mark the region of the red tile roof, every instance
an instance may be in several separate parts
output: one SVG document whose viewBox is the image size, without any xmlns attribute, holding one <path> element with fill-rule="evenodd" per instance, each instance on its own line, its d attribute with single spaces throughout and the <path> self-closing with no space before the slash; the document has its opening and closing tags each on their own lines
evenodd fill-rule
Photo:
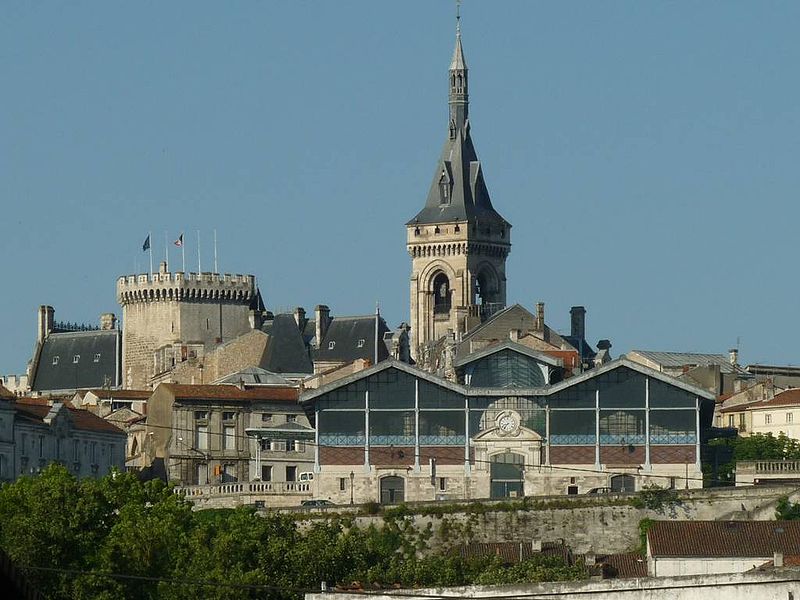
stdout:
<svg viewBox="0 0 800 600">
<path fill-rule="evenodd" d="M 658 521 L 648 530 L 647 535 L 650 555 L 657 557 L 772 557 L 774 551 L 782 552 L 786 555 L 800 555 L 800 521 Z"/>
<path fill-rule="evenodd" d="M 753 405 L 749 408 L 754 409 L 787 406 L 793 406 L 800 405 L 800 388 L 793 388 L 781 392 L 775 395 L 772 399 L 763 401 Z"/>
<path fill-rule="evenodd" d="M 67 403 L 65 406 L 69 412 L 72 423 L 75 428 L 81 430 L 125 434 L 122 430 L 105 420 L 86 410 L 76 409 Z M 45 399 L 35 398 L 20 398 L 14 404 L 15 412 L 21 417 L 34 422 L 42 422 L 52 408 Z"/>
<path fill-rule="evenodd" d="M 218 400 L 229 400 L 248 401 L 271 400 L 297 402 L 300 390 L 296 387 L 274 386 L 256 386 L 247 388 L 243 390 L 234 385 L 197 385 L 164 383 L 160 384 L 170 391 L 176 399 Z"/>
<path fill-rule="evenodd" d="M 473 558 L 498 555 L 507 565 L 530 559 L 531 557 L 540 555 L 549 556 L 556 556 L 562 559 L 566 564 L 572 564 L 572 556 L 569 548 L 563 544 L 552 542 L 543 542 L 540 550 L 534 550 L 531 542 L 510 542 L 492 542 L 488 543 L 478 542 L 473 542 L 461 545 L 457 550 L 462 558 Z"/>
<path fill-rule="evenodd" d="M 645 558 L 640 553 L 627 553 L 598 556 L 596 558 L 596 563 L 606 565 L 603 570 L 604 576 L 611 578 L 628 578 L 647 577 L 647 563 Z"/>
<path fill-rule="evenodd" d="M 135 400 L 146 400 L 153 394 L 152 390 L 119 390 L 97 389 L 87 390 L 86 393 L 90 392 L 100 399 Z"/>
</svg>

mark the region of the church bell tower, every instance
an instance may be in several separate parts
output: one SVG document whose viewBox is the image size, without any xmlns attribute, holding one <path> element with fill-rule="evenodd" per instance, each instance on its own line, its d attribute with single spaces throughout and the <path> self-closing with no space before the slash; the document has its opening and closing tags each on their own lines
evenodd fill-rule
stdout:
<svg viewBox="0 0 800 600">
<path fill-rule="evenodd" d="M 510 224 L 493 208 L 470 132 L 468 88 L 468 71 L 462 47 L 460 23 L 458 18 L 455 47 L 448 74 L 449 100 L 449 117 L 446 141 L 435 171 L 424 208 L 407 225 L 407 248 L 412 260 L 410 291 L 412 352 L 418 359 L 426 346 L 451 333 L 457 337 L 480 323 L 506 305 L 506 285 L 505 264 L 510 248 Z"/>
</svg>

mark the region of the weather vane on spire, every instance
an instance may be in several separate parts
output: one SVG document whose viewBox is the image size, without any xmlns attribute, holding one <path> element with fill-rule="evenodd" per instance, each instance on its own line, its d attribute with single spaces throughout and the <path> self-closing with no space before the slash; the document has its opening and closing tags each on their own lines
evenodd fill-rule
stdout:
<svg viewBox="0 0 800 600">
<path fill-rule="evenodd" d="M 460 10 L 461 0 L 456 0 L 456 11 L 457 29 L 457 33 L 459 36 L 461 32 L 460 21 Z"/>
</svg>

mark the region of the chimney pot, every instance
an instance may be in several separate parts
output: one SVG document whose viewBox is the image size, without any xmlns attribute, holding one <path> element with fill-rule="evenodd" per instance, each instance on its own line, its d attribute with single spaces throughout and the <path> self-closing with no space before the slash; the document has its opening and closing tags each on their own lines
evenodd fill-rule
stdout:
<svg viewBox="0 0 800 600">
<path fill-rule="evenodd" d="M 306 322 L 305 313 L 305 309 L 302 307 L 296 307 L 294 313 L 295 320 L 298 326 L 301 330 L 304 329 Z"/>
<path fill-rule="evenodd" d="M 102 313 L 100 316 L 100 324 L 101 330 L 106 331 L 115 329 L 116 325 L 116 317 L 114 313 Z"/>
<path fill-rule="evenodd" d="M 537 331 L 542 331 L 544 330 L 545 306 L 544 302 L 536 302 L 536 327 Z"/>
<path fill-rule="evenodd" d="M 729 356 L 731 365 L 736 366 L 738 365 L 738 350 L 737 348 L 733 348 L 729 350 Z"/>
<path fill-rule="evenodd" d="M 571 336 L 580 340 L 585 339 L 585 319 L 586 309 L 582 306 L 574 306 L 570 308 L 571 326 Z"/>
<path fill-rule="evenodd" d="M 315 307 L 315 332 L 316 344 L 318 348 L 320 347 L 329 327 L 331 319 L 330 318 L 330 308 L 326 305 L 320 304 Z"/>
<path fill-rule="evenodd" d="M 45 305 L 40 305 L 38 312 L 38 325 L 37 338 L 40 343 L 52 332 L 54 325 L 54 311 L 53 307 Z"/>
<path fill-rule="evenodd" d="M 773 567 L 779 568 L 784 566 L 784 556 L 782 552 L 775 551 L 773 554 Z"/>
</svg>

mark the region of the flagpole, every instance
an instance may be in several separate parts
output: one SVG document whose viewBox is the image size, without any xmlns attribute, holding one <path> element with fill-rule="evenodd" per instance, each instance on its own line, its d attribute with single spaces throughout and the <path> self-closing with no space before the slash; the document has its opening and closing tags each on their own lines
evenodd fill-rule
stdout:
<svg viewBox="0 0 800 600">
<path fill-rule="evenodd" d="M 197 248 L 198 270 L 198 274 L 202 272 L 201 267 L 201 243 L 200 232 L 201 231 L 197 230 Z"/>
<path fill-rule="evenodd" d="M 181 238 L 180 236 L 181 242 L 182 266 L 182 270 L 185 274 L 185 244 L 183 240 L 183 233 L 181 233 Z"/>
<path fill-rule="evenodd" d="M 169 272 L 169 251 L 168 232 L 166 231 L 164 232 L 165 246 L 165 256 L 166 268 L 166 272 Z"/>
<path fill-rule="evenodd" d="M 215 228 L 214 230 L 214 272 L 218 274 L 217 250 L 217 232 Z"/>
<path fill-rule="evenodd" d="M 148 245 L 150 264 L 150 277 L 152 281 L 153 267 L 153 263 L 152 240 L 152 232 L 148 232 Z"/>
</svg>

